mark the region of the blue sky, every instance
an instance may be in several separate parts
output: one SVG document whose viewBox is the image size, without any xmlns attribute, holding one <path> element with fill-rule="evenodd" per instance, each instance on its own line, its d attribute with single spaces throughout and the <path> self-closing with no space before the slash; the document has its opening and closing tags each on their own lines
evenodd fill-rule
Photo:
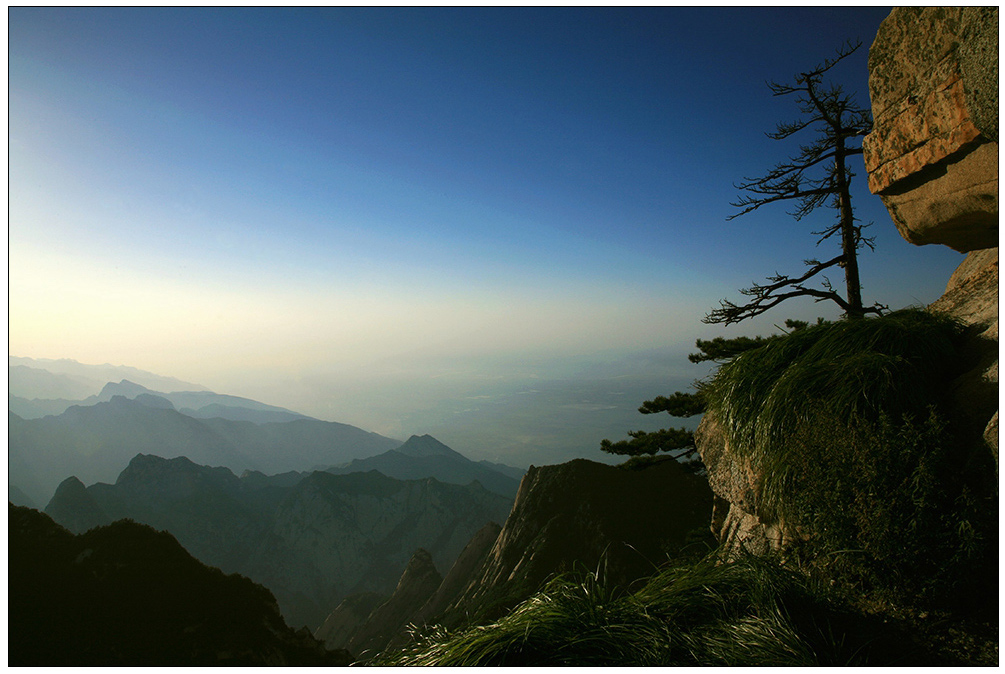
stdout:
<svg viewBox="0 0 1005 674">
<path fill-rule="evenodd" d="M 731 8 L 709 9 L 73 9 L 9 9 L 10 354 L 126 364 L 351 423 L 367 423 L 365 412 L 350 412 L 333 393 L 378 371 L 437 377 L 446 369 L 482 375 L 523 369 L 546 378 L 570 357 L 608 363 L 637 352 L 685 354 L 699 335 L 770 332 L 787 317 L 837 316 L 833 309 L 813 302 L 785 304 L 763 320 L 725 330 L 699 321 L 721 299 L 773 272 L 798 272 L 803 259 L 819 255 L 811 232 L 831 220 L 823 210 L 814 222 L 792 220 L 780 206 L 727 222 L 740 179 L 762 173 L 792 152 L 794 146 L 764 138 L 777 122 L 796 117 L 793 101 L 772 97 L 765 84 L 818 64 L 848 38 L 870 43 L 887 8 Z M 962 256 L 942 247 L 912 247 L 899 237 L 879 199 L 868 194 L 858 170 L 857 215 L 874 226 L 878 250 L 861 258 L 865 299 L 895 306 L 933 302 Z M 867 104 L 865 47 L 835 71 L 835 77 Z"/>
</svg>

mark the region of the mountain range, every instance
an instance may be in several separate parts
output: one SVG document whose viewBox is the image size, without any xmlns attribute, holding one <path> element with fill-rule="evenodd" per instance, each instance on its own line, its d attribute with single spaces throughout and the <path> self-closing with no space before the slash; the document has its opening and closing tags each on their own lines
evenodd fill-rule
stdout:
<svg viewBox="0 0 1005 674">
<path fill-rule="evenodd" d="M 87 487 L 74 476 L 63 481 L 45 510 L 56 521 L 75 533 L 126 518 L 168 531 L 199 560 L 228 572 L 238 572 L 271 589 L 290 625 L 308 625 L 314 630 L 345 596 L 359 592 L 389 593 L 402 569 L 416 548 L 426 548 L 440 568 L 449 568 L 474 533 L 488 522 L 503 522 L 508 515 L 513 500 L 486 490 L 480 484 L 452 485 L 434 479 L 396 480 L 375 471 L 337 475 L 321 471 L 305 474 L 290 473 L 271 476 L 252 471 L 238 477 L 227 468 L 198 465 L 183 457 L 169 459 L 140 454 L 133 458 L 114 484 L 98 483 Z"/>
<path fill-rule="evenodd" d="M 132 400 L 145 395 L 158 397 L 169 401 L 172 409 L 196 418 L 221 418 L 258 423 L 279 422 L 311 418 L 287 409 L 262 403 L 246 398 L 215 393 L 210 391 L 179 391 L 167 393 L 151 389 L 123 378 L 119 383 L 107 382 L 98 393 L 79 400 L 61 399 L 29 399 L 11 394 L 9 398 L 9 410 L 26 419 L 31 419 L 61 414 L 72 406 L 91 406 L 100 402 L 107 402 L 118 395 Z M 21 366 L 10 370 L 28 369 Z"/>
<path fill-rule="evenodd" d="M 304 418 L 286 422 L 255 423 L 218 418 L 198 419 L 175 410 L 168 399 L 148 394 L 139 394 L 134 400 L 116 394 L 110 400 L 87 406 L 73 405 L 60 415 L 26 420 L 9 411 L 9 484 L 16 486 L 36 503 L 47 503 L 59 482 L 72 474 L 86 483 L 113 481 L 134 455 L 141 453 L 170 458 L 185 456 L 200 464 L 225 466 L 235 472 L 254 470 L 272 474 L 320 468 L 378 454 L 401 445 L 399 441 L 344 424 Z"/>
<path fill-rule="evenodd" d="M 512 510 L 502 526 L 489 523 L 472 537 L 450 568 L 437 564 L 427 550 L 417 549 L 404 568 L 395 589 L 382 601 L 374 601 L 372 595 L 352 595 L 340 602 L 314 634 L 330 648 L 346 648 L 358 658 L 369 659 L 384 650 L 399 647 L 411 639 L 410 632 L 438 624 L 452 630 L 494 621 L 562 573 L 596 575 L 607 588 L 626 590 L 670 559 L 703 555 L 714 542 L 708 527 L 713 496 L 706 478 L 669 459 L 634 471 L 581 459 L 558 465 L 530 468 L 522 482 Z"/>
<path fill-rule="evenodd" d="M 44 361 L 9 357 L 9 499 L 16 504 L 35 507 L 48 502 L 58 484 L 71 474 L 86 483 L 112 482 L 137 452 L 169 458 L 186 456 L 198 464 L 225 466 L 237 474 L 252 470 L 270 475 L 326 469 L 335 474 L 375 470 L 399 479 L 434 477 L 443 482 L 463 485 L 477 479 L 488 490 L 512 498 L 524 470 L 486 461 L 474 462 L 428 436 L 405 443 L 345 424 L 321 421 L 287 409 L 236 396 L 215 393 L 197 385 L 127 367 L 84 365 L 71 360 Z M 56 395 L 78 394 L 94 389 L 97 376 L 125 373 L 143 382 L 164 387 L 166 392 L 129 379 L 103 383 L 97 392 L 78 399 L 24 397 L 41 393 Z"/>
<path fill-rule="evenodd" d="M 126 366 L 83 364 L 71 359 L 36 359 L 24 357 L 9 356 L 9 394 L 31 399 L 78 399 L 97 394 L 106 383 L 126 379 L 154 389 L 172 392 L 177 391 L 204 391 L 209 390 L 200 385 Z"/>
</svg>

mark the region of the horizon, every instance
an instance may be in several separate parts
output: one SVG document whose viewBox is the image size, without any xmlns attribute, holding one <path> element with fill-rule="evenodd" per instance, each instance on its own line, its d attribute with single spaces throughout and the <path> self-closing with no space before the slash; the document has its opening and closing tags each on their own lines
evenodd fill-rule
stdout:
<svg viewBox="0 0 1005 674">
<path fill-rule="evenodd" d="M 785 319 L 837 318 L 836 308 L 802 299 L 734 327 L 704 325 L 701 317 L 755 279 L 800 270 L 830 209 L 797 223 L 780 205 L 730 221 L 739 180 L 766 172 L 799 145 L 769 140 L 764 134 L 799 115 L 792 99 L 772 97 L 765 81 L 785 81 L 831 56 L 847 40 L 862 39 L 863 47 L 832 74 L 864 106 L 868 105 L 867 47 L 889 7 L 735 8 L 297 8 L 9 8 L 9 355 L 128 366 L 380 433 L 430 434 L 470 458 L 585 456 L 604 461 L 590 428 L 559 453 L 540 432 L 549 414 L 559 435 L 621 396 L 631 422 L 620 431 L 673 424 L 631 413 L 643 400 L 684 387 L 708 371 L 686 361 L 697 337 L 772 334 Z M 876 238 L 876 250 L 861 253 L 863 297 L 896 308 L 937 300 L 963 255 L 941 246 L 914 247 L 900 237 L 880 199 L 868 193 L 860 158 L 853 184 L 856 214 Z M 535 386 L 552 397 L 525 430 L 512 420 L 528 416 L 523 400 Z M 540 434 L 502 442 L 507 418 L 515 435 Z M 494 435 L 478 439 L 479 422 Z M 510 417 L 490 416 L 505 405 Z"/>
</svg>

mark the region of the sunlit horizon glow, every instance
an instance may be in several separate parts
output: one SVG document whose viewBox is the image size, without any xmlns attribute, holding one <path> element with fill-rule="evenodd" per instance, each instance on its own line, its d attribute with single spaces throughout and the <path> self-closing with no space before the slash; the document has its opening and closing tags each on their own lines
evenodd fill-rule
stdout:
<svg viewBox="0 0 1005 674">
<path fill-rule="evenodd" d="M 762 135 L 797 112 L 790 101 L 774 99 L 764 85 L 826 59 L 847 38 L 870 42 L 886 9 L 850 8 L 589 9 L 9 9 L 9 354 L 128 365 L 339 421 L 367 421 L 360 402 L 345 419 L 348 401 L 332 392 L 364 389 L 367 376 L 502 376 L 508 371 L 556 377 L 571 357 L 598 364 L 655 352 L 682 358 L 700 335 L 769 333 L 786 318 L 836 317 L 827 305 L 793 303 L 761 320 L 724 330 L 700 322 L 718 300 L 776 271 L 798 271 L 801 259 L 816 255 L 812 223 L 795 223 L 781 208 L 727 222 L 739 179 L 765 170 L 792 150 Z M 879 199 L 867 194 L 861 169 L 855 183 L 859 218 L 876 223 L 877 251 L 862 256 L 864 295 L 895 307 L 933 302 L 961 257 L 941 247 L 913 248 L 898 236 Z M 866 101 L 865 48 L 838 73 L 847 88 Z"/>
</svg>

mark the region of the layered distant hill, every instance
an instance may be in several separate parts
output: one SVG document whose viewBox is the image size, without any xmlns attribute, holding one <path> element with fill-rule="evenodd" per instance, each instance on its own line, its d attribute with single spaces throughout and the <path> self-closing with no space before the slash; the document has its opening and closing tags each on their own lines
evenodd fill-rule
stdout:
<svg viewBox="0 0 1005 674">
<path fill-rule="evenodd" d="M 189 416 L 200 418 L 221 418 L 258 423 L 279 422 L 311 418 L 281 407 L 269 405 L 243 397 L 219 394 L 209 391 L 179 391 L 167 393 L 151 389 L 123 378 L 119 383 L 107 382 L 99 393 L 79 400 L 61 399 L 31 399 L 11 394 L 9 398 L 9 411 L 25 419 L 32 419 L 61 414 L 72 406 L 89 406 L 102 402 L 107 402 L 118 395 L 132 400 L 145 395 L 163 398 L 171 403 L 171 408 Z"/>
<path fill-rule="evenodd" d="M 330 468 L 328 472 L 339 474 L 376 470 L 387 476 L 399 479 L 418 479 L 432 476 L 441 481 L 454 484 L 466 484 L 477 481 L 488 490 L 511 498 L 515 497 L 519 484 L 519 477 L 523 471 L 498 464 L 491 464 L 487 462 L 473 462 L 429 435 L 411 437 L 401 446 L 378 455 L 363 459 L 356 459 L 346 465 Z"/>
<path fill-rule="evenodd" d="M 439 568 L 448 570 L 471 536 L 488 522 L 504 522 L 513 500 L 485 490 L 478 482 L 463 486 L 442 483 L 434 479 L 396 480 L 375 472 L 336 475 L 324 472 L 270 476 L 250 472 L 239 478 L 226 468 L 201 466 L 185 458 L 166 459 L 138 454 L 113 484 L 98 483 L 87 487 L 77 478 L 66 479 L 45 510 L 58 522 L 76 533 L 126 517 L 170 532 L 195 558 L 229 572 L 238 572 L 268 587 L 275 595 L 289 624 L 316 627 L 347 594 L 369 591 L 389 594 L 414 550 L 424 547 Z"/>
<path fill-rule="evenodd" d="M 524 470 L 485 461 L 473 462 L 427 435 L 405 443 L 344 424 L 317 420 L 292 410 L 233 395 L 218 394 L 194 384 L 124 366 L 86 365 L 70 360 L 38 360 L 10 356 L 9 373 L 9 498 L 18 505 L 45 504 L 60 481 L 73 474 L 85 482 L 111 482 L 137 452 L 169 458 L 185 456 L 200 464 L 224 466 L 239 474 L 247 470 L 270 474 L 328 469 L 337 474 L 375 470 L 399 479 L 435 478 L 446 483 L 466 485 L 475 480 L 491 491 L 509 497 L 514 496 Z M 124 375 L 131 377 L 99 384 L 97 377 Z"/>
<path fill-rule="evenodd" d="M 27 420 L 9 412 L 9 484 L 17 487 L 35 503 L 47 503 L 58 483 L 73 474 L 86 483 L 112 482 L 133 456 L 140 452 L 170 458 L 185 456 L 198 463 L 224 466 L 237 473 L 252 469 L 268 474 L 310 470 L 375 455 L 399 446 L 401 442 L 345 424 L 301 418 L 292 421 L 257 423 L 220 418 L 198 419 L 177 411 L 168 399 L 140 392 L 133 400 L 116 394 L 110 400 L 86 406 L 73 405 L 60 415 Z"/>
<path fill-rule="evenodd" d="M 78 400 L 98 393 L 106 383 L 125 379 L 153 389 L 171 392 L 178 391 L 207 391 L 205 387 L 178 379 L 159 375 L 128 366 L 82 364 L 72 359 L 35 359 L 23 357 L 9 356 L 9 394 L 30 399 L 63 399 Z"/>
</svg>

